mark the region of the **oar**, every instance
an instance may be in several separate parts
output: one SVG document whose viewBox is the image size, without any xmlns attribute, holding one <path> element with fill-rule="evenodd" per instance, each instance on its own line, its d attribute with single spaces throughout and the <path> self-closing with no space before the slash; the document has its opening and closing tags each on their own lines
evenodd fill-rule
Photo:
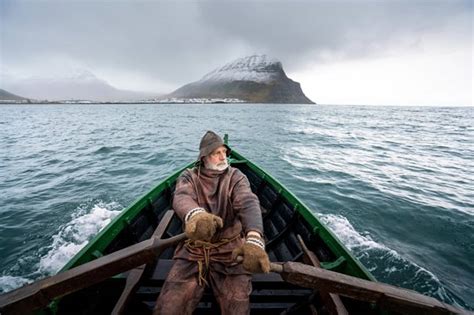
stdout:
<svg viewBox="0 0 474 315">
<path fill-rule="evenodd" d="M 423 295 L 414 291 L 400 288 L 386 284 L 369 281 L 316 267 L 296 262 L 286 262 L 282 264 L 271 263 L 271 271 L 279 273 L 285 281 L 300 286 L 338 294 L 344 296 L 358 300 L 374 303 L 383 310 L 392 310 L 399 313 L 406 314 L 474 314 L 474 313 L 443 303 L 434 298 Z"/>
<path fill-rule="evenodd" d="M 64 296 L 95 284 L 107 279 L 113 276 L 154 260 L 159 255 L 167 248 L 178 243 L 186 238 L 185 234 L 183 233 L 167 239 L 152 238 L 115 252 L 61 273 L 38 281 L 2 295 L 0 295 L 0 314 L 16 313 L 21 314 L 28 313 L 46 306 L 56 298 Z"/>
<path fill-rule="evenodd" d="M 165 249 L 180 242 L 186 238 L 185 233 L 166 239 L 152 238 L 64 272 L 38 281 L 0 296 L 0 314 L 16 313 L 23 314 L 44 307 L 56 298 L 61 297 L 100 282 L 113 276 L 154 260 Z M 402 289 L 390 285 L 369 281 L 295 262 L 288 262 L 281 264 L 271 263 L 271 270 L 280 274 L 284 280 L 290 283 L 304 287 L 322 290 L 355 299 L 377 304 L 381 308 L 409 314 L 474 314 L 474 313 L 463 310 L 410 290 Z"/>
</svg>

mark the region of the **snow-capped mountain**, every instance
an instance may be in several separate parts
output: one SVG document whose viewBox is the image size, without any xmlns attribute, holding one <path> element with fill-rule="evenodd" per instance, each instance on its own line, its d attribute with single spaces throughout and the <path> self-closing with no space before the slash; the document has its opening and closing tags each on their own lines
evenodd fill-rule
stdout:
<svg viewBox="0 0 474 315">
<path fill-rule="evenodd" d="M 152 97 L 148 94 L 117 89 L 87 70 L 78 69 L 70 72 L 69 74 L 60 76 L 33 76 L 25 78 L 11 77 L 2 80 L 2 87 L 11 92 L 29 98 L 39 100 L 61 100 L 78 99 L 98 101 L 131 100 L 137 100 Z"/>
<path fill-rule="evenodd" d="M 270 58 L 265 55 L 254 55 L 240 58 L 221 67 L 207 74 L 200 80 L 186 85 L 178 89 L 166 97 L 187 98 L 237 98 L 248 102 L 263 103 L 290 103 L 309 104 L 314 103 L 306 97 L 301 89 L 300 84 L 288 78 L 283 69 L 281 62 L 273 58 Z"/>
<path fill-rule="evenodd" d="M 282 65 L 277 59 L 270 58 L 265 55 L 255 55 L 238 59 L 225 65 L 222 67 L 214 70 L 203 77 L 199 82 L 212 81 L 218 81 L 222 82 L 227 81 L 252 81 L 260 83 L 268 83 L 276 79 L 282 70 Z"/>
</svg>

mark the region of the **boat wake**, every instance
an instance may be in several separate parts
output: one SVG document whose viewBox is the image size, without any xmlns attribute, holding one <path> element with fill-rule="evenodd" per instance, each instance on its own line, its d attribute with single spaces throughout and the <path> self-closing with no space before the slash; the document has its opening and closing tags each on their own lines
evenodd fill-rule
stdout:
<svg viewBox="0 0 474 315">
<path fill-rule="evenodd" d="M 0 276 L 0 293 L 4 293 L 10 291 L 27 284 L 32 282 L 34 280 L 30 280 L 22 277 L 16 276 Z"/>
<path fill-rule="evenodd" d="M 119 203 L 115 202 L 106 203 L 102 201 L 96 201 L 92 204 L 88 203 L 81 205 L 74 210 L 69 222 L 59 227 L 57 233 L 52 236 L 52 240 L 50 245 L 40 248 L 31 256 L 20 259 L 6 274 L 0 277 L 0 293 L 9 291 L 36 280 L 56 273 L 97 234 L 101 230 L 110 223 L 113 218 L 118 215 L 123 208 Z M 27 269 L 29 264 L 34 266 L 28 274 L 18 274 L 18 272 Z"/>
<path fill-rule="evenodd" d="M 39 264 L 39 271 L 43 274 L 49 275 L 57 272 L 78 252 L 87 244 L 90 239 L 94 236 L 104 227 L 109 224 L 114 217 L 120 213 L 119 209 L 123 208 L 118 203 L 114 202 L 108 203 L 99 202 L 93 206 L 91 210 L 82 209 L 75 214 L 70 222 L 59 228 L 58 233 L 53 236 L 53 243 L 49 246 L 48 251 L 45 255 L 41 257 Z"/>
<path fill-rule="evenodd" d="M 405 258 L 394 250 L 373 240 L 368 233 L 359 233 L 352 225 L 347 218 L 341 215 L 329 214 L 317 214 L 322 222 L 334 232 L 343 243 L 363 264 L 376 278 L 379 281 L 413 290 L 436 298 L 448 303 L 459 305 L 459 300 L 450 292 L 444 287 L 438 277 L 428 270 Z"/>
</svg>

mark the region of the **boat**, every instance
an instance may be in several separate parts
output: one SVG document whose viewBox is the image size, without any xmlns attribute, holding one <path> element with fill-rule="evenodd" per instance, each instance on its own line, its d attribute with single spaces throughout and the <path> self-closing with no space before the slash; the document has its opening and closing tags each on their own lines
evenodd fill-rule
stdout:
<svg viewBox="0 0 474 315">
<path fill-rule="evenodd" d="M 260 198 L 267 252 L 272 263 L 272 273 L 252 275 L 253 290 L 250 296 L 251 314 L 431 314 L 435 313 L 449 314 L 463 311 L 412 291 L 396 288 L 376 282 L 375 278 L 307 206 L 277 180 L 232 148 L 229 163 L 243 172 L 249 180 L 252 191 Z M 0 314 L 37 312 L 43 314 L 151 314 L 173 259 L 174 246 L 185 237 L 182 231 L 182 224 L 171 208 L 173 193 L 177 179 L 184 169 L 193 167 L 193 162 L 178 170 L 125 209 L 62 268 L 57 275 L 0 296 Z M 207 289 L 194 314 L 219 314 L 219 307 L 210 289 Z M 223 139 L 228 144 L 227 134 Z"/>
</svg>

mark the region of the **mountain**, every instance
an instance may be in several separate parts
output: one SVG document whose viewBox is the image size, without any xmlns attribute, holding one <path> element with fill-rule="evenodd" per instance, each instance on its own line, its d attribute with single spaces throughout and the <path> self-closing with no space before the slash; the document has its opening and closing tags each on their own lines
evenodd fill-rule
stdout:
<svg viewBox="0 0 474 315">
<path fill-rule="evenodd" d="M 284 103 L 307 104 L 314 104 L 311 100 L 306 97 L 303 92 L 299 83 L 288 78 L 283 69 L 281 62 L 265 55 L 255 55 L 238 59 L 219 68 L 205 75 L 201 80 L 185 85 L 168 95 L 166 97 L 179 98 L 235 98 L 254 103 Z"/>
<path fill-rule="evenodd" d="M 28 99 L 11 93 L 2 89 L 0 89 L 0 101 L 28 101 Z"/>
<path fill-rule="evenodd" d="M 14 93 L 22 95 L 26 97 L 41 100 L 64 100 L 77 99 L 97 101 L 114 101 L 137 100 L 155 97 L 157 95 L 117 89 L 87 70 L 75 70 L 65 76 L 51 77 L 39 76 L 10 80 L 4 80 L 4 87 Z"/>
</svg>

